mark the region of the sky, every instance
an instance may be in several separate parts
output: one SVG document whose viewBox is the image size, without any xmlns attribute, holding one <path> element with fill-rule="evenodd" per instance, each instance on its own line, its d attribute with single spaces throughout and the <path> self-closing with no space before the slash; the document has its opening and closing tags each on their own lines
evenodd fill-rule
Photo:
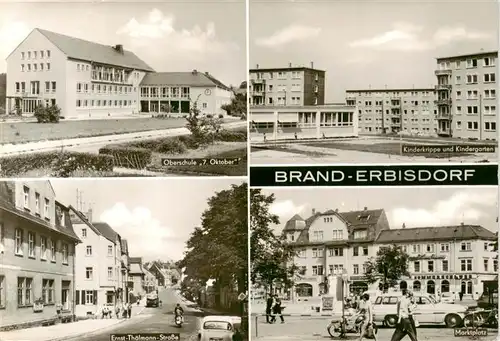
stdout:
<svg viewBox="0 0 500 341">
<path fill-rule="evenodd" d="M 218 192 L 230 188 L 232 184 L 240 185 L 244 180 L 221 178 L 180 178 L 170 179 L 141 178 L 137 179 L 103 179 L 99 180 L 87 179 L 56 179 L 50 180 L 56 194 L 56 199 L 65 205 L 77 207 L 77 190 L 81 191 L 84 204 L 81 210 L 86 212 L 88 207 L 92 207 L 93 222 L 106 222 L 123 238 L 128 240 L 130 257 L 143 257 L 144 261 L 159 259 L 166 261 L 171 260 L 176 261 L 182 259 L 186 243 L 195 227 L 200 226 L 202 213 L 208 208 L 207 200 Z"/>
<path fill-rule="evenodd" d="M 260 68 L 287 67 L 290 62 L 295 66 L 310 66 L 310 61 L 314 62 L 314 67 L 326 71 L 326 102 L 345 102 L 345 89 L 435 87 L 436 58 L 498 49 L 498 4 L 496 0 L 456 1 L 446 0 L 434 1 L 426 0 L 412 1 L 408 0 L 388 1 L 363 0 L 351 1 L 278 0 L 268 1 L 250 0 L 250 56 L 249 60 L 250 68 L 255 68 L 258 63 Z"/>
<path fill-rule="evenodd" d="M 71 5 L 66 2 L 13 2 L 6 0 L 0 0 L 0 73 L 6 71 L 6 58 L 35 27 L 111 46 L 122 44 L 125 49 L 133 52 L 157 71 L 189 71 L 196 70 L 210 73 L 227 85 L 237 85 L 246 80 L 246 20 L 244 0 L 227 1 L 223 0 L 216 1 L 202 0 L 193 1 L 129 2 L 77 2 L 69 1 Z"/>
<path fill-rule="evenodd" d="M 427 227 L 464 224 L 480 225 L 494 232 L 498 232 L 498 224 L 496 220 L 498 216 L 498 187 L 488 187 L 397 187 L 375 188 L 317 188 L 313 189 L 283 188 L 262 191 L 267 194 L 275 193 L 276 199 L 270 211 L 280 217 L 280 225 L 274 227 L 279 233 L 288 219 L 297 213 L 305 220 L 311 216 L 313 208 L 320 212 L 338 208 L 340 212 L 368 209 L 384 209 L 386 213 L 391 228 L 401 228 L 404 223 L 407 228 L 416 227 Z"/>
</svg>

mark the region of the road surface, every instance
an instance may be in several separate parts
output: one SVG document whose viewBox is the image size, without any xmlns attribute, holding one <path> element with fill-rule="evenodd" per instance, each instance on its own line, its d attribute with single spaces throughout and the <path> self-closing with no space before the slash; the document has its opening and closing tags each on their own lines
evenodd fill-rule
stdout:
<svg viewBox="0 0 500 341">
<path fill-rule="evenodd" d="M 106 331 L 98 334 L 89 335 L 88 337 L 78 337 L 79 341 L 110 341 L 110 334 L 147 333 L 180 333 L 181 340 L 197 340 L 197 332 L 201 315 L 189 311 L 189 308 L 183 305 L 180 299 L 172 289 L 166 289 L 159 292 L 159 296 L 163 303 L 159 308 L 145 308 L 142 313 L 129 322 L 117 325 L 115 329 Z M 185 311 L 185 322 L 181 328 L 176 327 L 173 320 L 173 310 L 177 302 L 180 303 Z"/>
<path fill-rule="evenodd" d="M 251 320 L 251 341 L 276 341 L 280 340 L 295 341 L 313 341 L 324 340 L 322 341 L 334 340 L 328 334 L 326 328 L 330 321 L 329 317 L 285 317 L 285 323 L 281 324 L 279 321 L 275 324 L 267 324 L 264 316 L 259 316 L 256 324 L 256 318 L 254 315 Z M 443 326 L 417 327 L 418 341 L 433 341 L 437 340 L 442 341 L 465 341 L 471 339 L 470 337 L 455 337 L 454 330 Z M 394 330 L 389 328 L 380 328 L 376 338 L 380 341 L 390 340 Z M 489 329 L 487 337 L 480 337 L 475 340 L 481 341 L 492 341 L 497 340 L 498 330 Z M 359 336 L 355 334 L 348 334 L 347 340 L 359 340 Z M 406 336 L 404 340 L 410 340 Z"/>
</svg>

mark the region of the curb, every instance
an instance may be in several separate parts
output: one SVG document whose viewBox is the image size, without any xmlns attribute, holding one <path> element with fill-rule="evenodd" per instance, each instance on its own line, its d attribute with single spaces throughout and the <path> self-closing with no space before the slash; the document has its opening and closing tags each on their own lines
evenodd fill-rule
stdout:
<svg viewBox="0 0 500 341">
<path fill-rule="evenodd" d="M 119 325 L 126 322 L 131 321 L 134 319 L 132 318 L 130 319 L 122 319 L 118 322 L 112 325 L 97 329 L 90 332 L 87 332 L 72 336 L 70 336 L 58 338 L 47 340 L 48 341 L 70 341 L 79 339 L 85 336 L 87 337 L 89 336 L 93 336 L 101 333 L 107 330 L 112 330 L 116 328 Z M 142 308 L 134 317 L 141 314 L 145 309 L 147 307 L 143 306 L 142 307 Z"/>
<path fill-rule="evenodd" d="M 332 317 L 336 315 L 334 314 L 279 314 L 285 317 L 325 317 Z M 268 316 L 265 314 L 252 314 L 253 317 L 264 316 Z"/>
</svg>

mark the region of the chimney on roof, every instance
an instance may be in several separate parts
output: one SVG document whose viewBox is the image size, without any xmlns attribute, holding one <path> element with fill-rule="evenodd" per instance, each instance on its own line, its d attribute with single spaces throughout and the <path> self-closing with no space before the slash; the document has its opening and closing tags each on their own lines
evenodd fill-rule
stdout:
<svg viewBox="0 0 500 341">
<path fill-rule="evenodd" d="M 256 64 L 256 69 L 259 69 L 259 64 Z"/>
<path fill-rule="evenodd" d="M 311 60 L 310 65 L 311 69 L 314 69 L 314 62 L 312 61 Z"/>
<path fill-rule="evenodd" d="M 316 213 L 316 209 L 314 208 L 312 208 L 312 215 L 314 216 Z"/>
<path fill-rule="evenodd" d="M 364 210 L 365 211 L 368 209 L 365 205 Z"/>
<path fill-rule="evenodd" d="M 86 215 L 87 219 L 91 224 L 92 222 L 92 208 L 89 208 Z"/>
<path fill-rule="evenodd" d="M 337 213 L 340 211 L 338 210 L 340 209 L 336 208 L 335 211 Z"/>
<path fill-rule="evenodd" d="M 114 48 L 118 53 L 123 54 L 124 54 L 124 52 L 123 45 L 119 44 L 114 47 Z"/>
<path fill-rule="evenodd" d="M 403 229 L 407 228 L 406 227 L 405 223 L 403 223 L 402 226 Z"/>
<path fill-rule="evenodd" d="M 292 66 L 292 63 L 290 61 L 289 63 L 289 68 L 293 67 Z"/>
<path fill-rule="evenodd" d="M 206 76 L 210 75 L 209 72 L 205 72 L 205 75 L 208 75 Z"/>
<path fill-rule="evenodd" d="M 464 222 L 461 222 L 461 226 L 464 226 Z"/>
<path fill-rule="evenodd" d="M 196 75 L 198 72 L 195 68 L 192 72 L 193 75 Z"/>
</svg>

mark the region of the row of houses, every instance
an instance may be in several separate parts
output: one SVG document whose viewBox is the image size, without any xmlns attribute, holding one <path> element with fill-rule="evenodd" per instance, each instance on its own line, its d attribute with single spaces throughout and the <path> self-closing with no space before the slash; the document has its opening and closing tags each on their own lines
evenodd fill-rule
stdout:
<svg viewBox="0 0 500 341">
<path fill-rule="evenodd" d="M 186 72 L 157 72 L 134 53 L 125 49 L 122 45 L 109 46 L 41 29 L 36 28 L 15 48 L 7 58 L 6 112 L 30 116 L 38 106 L 56 104 L 61 110 L 61 115 L 67 119 L 91 119 L 107 117 L 120 117 L 143 113 L 151 113 L 177 115 L 184 115 L 190 112 L 195 101 L 202 114 L 221 115 L 226 114 L 222 106 L 231 102 L 233 90 L 209 73 L 195 70 Z"/>
<path fill-rule="evenodd" d="M 478 225 L 435 226 L 411 228 L 405 226 L 391 227 L 384 209 L 372 209 L 364 208 L 364 210 L 343 212 L 336 210 L 321 212 L 314 210 L 305 218 L 297 214 L 287 221 L 283 230 L 288 242 L 297 252 L 292 262 L 299 268 L 293 288 L 279 288 L 294 298 L 307 297 L 315 297 L 327 293 L 334 293 L 341 276 L 349 283 L 349 291 L 356 293 L 367 290 L 377 290 L 380 283 L 368 283 L 366 276 L 366 262 L 373 258 L 382 247 L 397 245 L 409 256 L 409 276 L 403 276 L 398 283 L 399 287 L 432 294 L 447 293 L 456 297 L 462 292 L 464 298 L 477 300 L 490 285 L 498 280 L 498 252 L 495 247 L 498 236 L 490 230 Z"/>
<path fill-rule="evenodd" d="M 161 276 L 155 273 L 157 266 L 146 267 L 141 257 L 133 257 L 126 238 L 118 233 L 106 223 L 94 221 L 91 209 L 84 213 L 72 206 L 59 202 L 50 181 L 2 181 L 0 185 L 0 329 L 10 328 L 25 324 L 37 324 L 56 319 L 62 316 L 85 316 L 97 313 L 104 305 L 114 305 L 118 303 L 134 302 L 145 294 L 158 290 L 159 278 L 170 277 L 165 272 Z M 163 278 L 162 286 L 167 284 Z"/>
<path fill-rule="evenodd" d="M 435 85 L 430 87 L 420 86 L 409 88 L 380 88 L 346 89 L 345 103 L 329 104 L 325 102 L 325 88 L 326 72 L 315 68 L 313 63 L 308 67 L 290 65 L 283 68 L 255 68 L 250 70 L 251 137 L 255 140 L 260 140 L 264 134 L 269 139 L 344 137 L 355 137 L 359 134 L 371 134 L 402 133 L 412 135 L 457 137 L 464 139 L 497 140 L 497 103 L 498 51 L 482 51 L 475 53 L 437 58 L 434 72 L 436 79 Z"/>
</svg>

